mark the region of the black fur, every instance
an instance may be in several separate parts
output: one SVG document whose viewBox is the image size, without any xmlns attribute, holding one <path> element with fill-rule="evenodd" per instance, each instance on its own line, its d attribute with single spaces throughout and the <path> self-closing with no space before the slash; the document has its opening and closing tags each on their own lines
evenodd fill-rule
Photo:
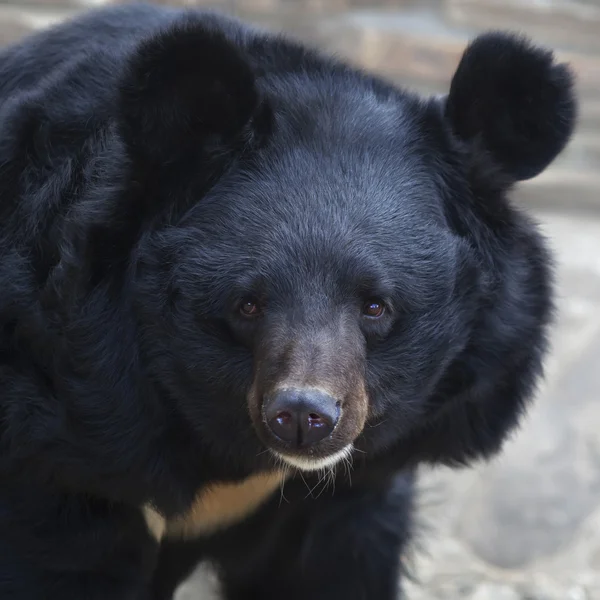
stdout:
<svg viewBox="0 0 600 600">
<path fill-rule="evenodd" d="M 180 19 L 159 37 L 152 37 L 142 41 L 129 58 L 129 64 L 122 75 L 120 85 L 120 118 L 124 136 L 134 158 L 145 157 L 161 168 L 167 160 L 174 160 L 189 153 L 196 153 L 204 149 L 212 136 L 216 136 L 215 144 L 227 143 L 247 124 L 257 107 L 258 101 L 253 72 L 240 51 L 226 37 L 223 31 L 209 24 L 199 26 L 196 18 Z"/>
<path fill-rule="evenodd" d="M 566 145 L 574 126 L 575 106 L 570 71 L 545 52 L 505 33 L 482 36 L 467 49 L 446 98 L 422 99 L 293 42 L 211 14 L 135 5 L 100 10 L 31 37 L 0 55 L 0 540 L 0 598 L 165 599 L 199 559 L 212 559 L 219 569 L 228 600 L 397 598 L 398 557 L 411 532 L 412 470 L 422 462 L 462 465 L 497 452 L 524 410 L 540 375 L 552 305 L 550 258 L 535 225 L 506 198 L 512 184 L 542 171 Z M 334 383 L 347 374 L 363 380 L 369 402 L 368 421 L 354 442 L 352 483 L 340 467 L 335 489 L 308 497 L 304 481 L 297 476 L 251 518 L 217 534 L 188 543 L 156 543 L 147 530 L 138 507 L 151 502 L 167 518 L 185 511 L 199 490 L 216 481 L 236 481 L 275 466 L 260 426 L 249 417 L 248 397 L 259 370 L 267 383 L 275 378 L 297 344 L 316 367 L 338 361 L 324 372 Z M 263 317 L 244 322 L 235 309 L 249 295 L 265 305 Z M 361 302 L 382 297 L 388 311 L 377 321 L 360 318 Z M 316 452 L 333 452 L 341 443 L 335 433 Z"/>
<path fill-rule="evenodd" d="M 527 40 L 507 36 L 501 33 L 489 33 L 480 36 L 467 48 L 451 84 L 447 105 L 447 114 L 457 135 L 470 142 L 479 142 L 481 151 L 488 151 L 499 167 L 516 180 L 530 179 L 543 171 L 564 147 L 572 133 L 575 121 L 576 107 L 572 93 L 572 74 L 566 65 L 555 63 L 551 52 L 531 45 Z"/>
</svg>

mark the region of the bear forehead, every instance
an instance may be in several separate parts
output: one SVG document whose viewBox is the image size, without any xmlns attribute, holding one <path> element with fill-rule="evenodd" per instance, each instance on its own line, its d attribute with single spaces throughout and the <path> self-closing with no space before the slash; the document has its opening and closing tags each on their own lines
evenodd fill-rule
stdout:
<svg viewBox="0 0 600 600">
<path fill-rule="evenodd" d="M 206 243 L 225 243 L 230 251 L 236 248 L 268 251 L 274 248 L 301 250 L 303 254 L 329 250 L 334 254 L 361 255 L 370 249 L 382 256 L 407 256 L 440 252 L 440 239 L 449 242 L 451 237 L 444 206 L 435 182 L 435 174 L 429 173 L 413 156 L 404 161 L 385 155 L 379 157 L 365 153 L 364 159 L 352 167 L 350 163 L 353 159 L 344 155 L 346 149 L 339 149 L 336 155 L 326 155 L 308 147 L 298 147 L 278 156 L 269 156 L 253 166 L 252 170 L 234 173 L 219 184 L 193 208 L 185 222 L 198 230 L 198 239 Z"/>
<path fill-rule="evenodd" d="M 232 210 L 245 220 L 256 218 L 300 223 L 312 218 L 328 223 L 330 231 L 343 224 L 367 226 L 375 223 L 384 229 L 396 219 L 403 223 L 445 226 L 444 209 L 440 196 L 438 172 L 429 165 L 436 151 L 415 133 L 401 127 L 381 135 L 376 128 L 356 137 L 349 133 L 326 132 L 323 128 L 310 126 L 308 132 L 299 125 L 297 131 L 277 130 L 269 142 L 245 161 L 240 161 L 198 204 L 198 209 L 226 214 Z"/>
<path fill-rule="evenodd" d="M 289 76 L 265 92 L 266 102 L 272 105 L 272 127 L 263 143 L 238 159 L 207 195 L 200 198 L 189 214 L 203 214 L 198 220 L 207 224 L 205 230 L 218 229 L 220 221 L 231 227 L 232 217 L 239 225 L 239 234 L 261 225 L 301 227 L 310 225 L 316 233 L 327 223 L 328 236 L 355 230 L 365 234 L 370 227 L 382 233 L 392 226 L 397 234 L 409 224 L 445 226 L 444 211 L 439 192 L 440 179 L 435 169 L 443 162 L 443 148 L 439 146 L 429 124 L 425 128 L 426 114 L 421 104 L 412 97 L 391 88 L 374 89 L 368 78 L 353 79 L 348 76 L 310 77 L 311 86 L 302 76 Z"/>
<path fill-rule="evenodd" d="M 335 153 L 327 154 L 309 144 L 296 146 L 280 153 L 267 151 L 264 156 L 254 158 L 250 167 L 233 172 L 216 185 L 207 196 L 200 199 L 185 221 L 191 232 L 186 246 L 192 254 L 207 252 L 198 262 L 208 265 L 220 261 L 219 268 L 229 272 L 235 263 L 245 269 L 260 263 L 260 270 L 266 274 L 273 266 L 276 270 L 313 265 L 319 271 L 349 268 L 356 274 L 361 264 L 365 273 L 374 274 L 402 276 L 405 268 L 419 266 L 421 276 L 433 275 L 446 267 L 451 270 L 455 260 L 457 242 L 447 223 L 444 205 L 436 185 L 435 173 L 429 172 L 416 153 L 365 152 L 355 147 L 337 147 Z M 362 159 L 351 166 L 352 153 L 362 153 Z"/>
<path fill-rule="evenodd" d="M 202 289 L 211 296 L 213 288 L 243 293 L 256 288 L 270 294 L 298 297 L 298 291 L 306 298 L 325 293 L 334 298 L 351 296 L 356 286 L 393 295 L 400 294 L 406 302 L 416 305 L 430 303 L 434 297 L 443 299 L 451 293 L 459 264 L 459 244 L 456 237 L 429 218 L 386 218 L 384 213 L 370 223 L 358 213 L 352 214 L 342 206 L 323 212 L 311 210 L 309 205 L 290 203 L 287 197 L 287 202 L 269 210 L 253 210 L 248 204 L 233 202 L 228 209 L 225 202 L 215 202 L 221 214 L 217 217 L 208 209 L 199 215 L 184 243 L 179 245 L 178 254 L 182 258 L 177 267 L 178 277 L 193 288 L 201 286 L 200 282 L 211 281 L 211 286 Z"/>
</svg>

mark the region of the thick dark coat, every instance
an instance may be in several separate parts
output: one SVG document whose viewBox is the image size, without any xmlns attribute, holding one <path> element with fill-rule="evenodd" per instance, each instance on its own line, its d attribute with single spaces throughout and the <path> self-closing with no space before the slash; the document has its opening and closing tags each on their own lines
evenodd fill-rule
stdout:
<svg viewBox="0 0 600 600">
<path fill-rule="evenodd" d="M 0 597 L 15 600 L 137 600 L 170 597 L 173 587 L 202 557 L 214 560 L 229 600 L 392 600 L 398 595 L 399 556 L 411 532 L 412 472 L 420 462 L 458 466 L 495 453 L 522 414 L 540 375 L 553 299 L 549 255 L 533 223 L 507 199 L 513 183 L 539 174 L 566 145 L 576 120 L 571 75 L 551 54 L 516 37 L 495 33 L 480 36 L 467 48 L 446 97 L 423 99 L 291 41 L 215 15 L 134 5 L 95 11 L 7 48 L 0 56 Z M 310 448 L 286 446 L 264 423 L 264 404 L 272 392 L 293 379 L 296 385 L 325 389 L 341 412 L 334 433 Z M 222 499 L 212 514 L 205 493 L 240 484 L 239 501 L 262 476 L 265 497 L 237 513 Z M 175 540 L 170 533 L 192 506 L 200 506 L 201 523 L 223 510 L 210 528 L 190 520 L 194 540 Z M 325 467 L 335 484 L 324 491 L 318 468 Z"/>
</svg>

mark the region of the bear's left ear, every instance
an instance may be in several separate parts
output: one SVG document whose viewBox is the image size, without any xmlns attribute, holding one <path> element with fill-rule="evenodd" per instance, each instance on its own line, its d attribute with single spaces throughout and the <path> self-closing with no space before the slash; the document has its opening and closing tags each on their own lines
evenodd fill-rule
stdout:
<svg viewBox="0 0 600 600">
<path fill-rule="evenodd" d="M 516 180 L 529 179 L 541 173 L 565 147 L 574 129 L 577 110 L 573 89 L 573 76 L 567 65 L 555 63 L 552 52 L 531 45 L 527 40 L 513 35 L 493 32 L 478 36 L 464 52 L 452 81 L 446 104 L 446 114 L 456 135 L 464 141 L 475 144 L 474 149 L 486 151 L 506 175 Z"/>
<path fill-rule="evenodd" d="M 134 49 L 122 78 L 119 90 L 120 122 L 126 143 L 132 153 L 158 164 L 174 161 L 190 152 L 198 151 L 205 143 L 231 140 L 242 132 L 257 110 L 260 104 L 252 69 L 238 48 L 220 31 L 192 18 L 183 20 L 139 43 Z"/>
</svg>

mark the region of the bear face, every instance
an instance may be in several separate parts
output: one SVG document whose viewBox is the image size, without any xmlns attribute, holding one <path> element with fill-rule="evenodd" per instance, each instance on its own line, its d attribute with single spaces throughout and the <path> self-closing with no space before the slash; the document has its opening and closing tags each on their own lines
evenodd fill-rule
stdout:
<svg viewBox="0 0 600 600">
<path fill-rule="evenodd" d="M 233 42 L 219 29 L 191 22 L 141 44 L 122 85 L 122 126 L 133 164 L 146 171 L 159 165 L 168 174 L 168 190 L 155 177 L 154 203 L 171 205 L 169 225 L 146 235 L 136 251 L 135 305 L 140 325 L 143 358 L 198 437 L 218 456 L 234 456 L 250 470 L 272 467 L 274 459 L 307 471 L 330 466 L 354 453 L 374 455 L 394 447 L 404 460 L 460 461 L 494 451 L 518 417 L 539 373 L 551 307 L 550 275 L 545 247 L 532 224 L 510 205 L 505 196 L 514 182 L 536 175 L 554 159 L 571 135 L 576 113 L 570 72 L 550 55 L 520 39 L 499 34 L 482 35 L 465 52 L 446 97 L 423 100 L 349 68 L 290 46 L 284 57 L 253 36 Z M 210 50 L 221 58 L 208 66 L 199 59 Z"/>
<path fill-rule="evenodd" d="M 168 271 L 169 289 L 145 286 L 140 296 L 150 327 L 147 338 L 156 360 L 152 370 L 173 374 L 173 396 L 184 402 L 187 415 L 201 427 L 222 411 L 225 429 L 235 406 L 246 406 L 261 442 L 296 465 L 305 456 L 318 465 L 352 445 L 364 429 L 386 419 L 390 409 L 400 413 L 394 420 L 397 431 L 408 430 L 423 412 L 424 402 L 447 365 L 468 342 L 477 289 L 476 262 L 465 243 L 448 229 L 434 179 L 427 176 L 427 165 L 417 157 L 427 153 L 427 143 L 409 126 L 415 109 L 401 99 L 356 116 L 361 121 L 378 119 L 377 110 L 393 123 L 386 141 L 378 128 L 366 126 L 358 137 L 343 117 L 337 131 L 322 135 L 323 123 L 314 123 L 314 132 L 303 147 L 293 140 L 286 142 L 287 132 L 274 133 L 269 143 L 222 180 L 150 249 L 155 264 L 173 264 Z M 281 439 L 268 422 L 269 405 L 281 390 L 297 390 L 290 403 L 314 402 L 316 412 L 332 410 L 336 423 L 333 432 L 315 444 L 306 443 L 299 424 L 294 439 Z M 342 116 L 348 109 L 340 103 L 331 112 Z M 307 109 L 299 118 L 297 127 L 311 119 Z M 327 397 L 321 401 L 308 398 L 315 392 Z M 210 410 L 211 419 L 193 413 Z M 169 294 L 172 310 L 163 310 Z M 156 299 L 157 305 L 149 306 L 148 298 Z M 156 326 L 162 314 L 164 327 Z M 202 429 L 204 440 L 212 433 Z M 164 278 L 153 282 L 165 286 Z"/>
</svg>

